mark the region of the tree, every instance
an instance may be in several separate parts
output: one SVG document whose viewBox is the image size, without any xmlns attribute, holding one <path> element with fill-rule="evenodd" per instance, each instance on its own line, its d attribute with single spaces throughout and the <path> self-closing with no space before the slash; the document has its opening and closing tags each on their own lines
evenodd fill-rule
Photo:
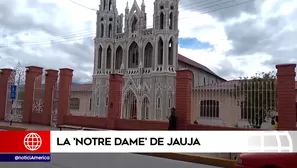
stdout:
<svg viewBox="0 0 297 168">
<path fill-rule="evenodd" d="M 252 126 L 260 127 L 262 123 L 266 121 L 266 119 L 271 118 L 272 113 L 276 111 L 276 77 L 274 72 L 270 72 L 266 73 L 262 73 L 254 75 L 256 76 L 240 78 L 239 83 L 236 87 L 236 91 L 235 93 L 237 98 L 240 102 L 241 110 L 241 119 L 247 119 Z"/>
</svg>

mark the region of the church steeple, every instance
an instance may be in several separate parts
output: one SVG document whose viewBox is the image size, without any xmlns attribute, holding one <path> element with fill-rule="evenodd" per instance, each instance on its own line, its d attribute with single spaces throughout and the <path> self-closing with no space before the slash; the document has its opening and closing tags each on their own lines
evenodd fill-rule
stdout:
<svg viewBox="0 0 297 168">
<path fill-rule="evenodd" d="M 141 9 L 144 13 L 145 11 L 145 6 L 146 8 L 144 0 L 142 0 Z"/>
<path fill-rule="evenodd" d="M 111 11 L 116 11 L 116 0 L 101 0 L 100 11 L 110 12 Z"/>
</svg>

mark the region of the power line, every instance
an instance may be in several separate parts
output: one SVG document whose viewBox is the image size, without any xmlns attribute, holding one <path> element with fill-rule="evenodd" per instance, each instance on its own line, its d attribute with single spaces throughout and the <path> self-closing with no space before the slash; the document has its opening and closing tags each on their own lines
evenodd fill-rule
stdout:
<svg viewBox="0 0 297 168">
<path fill-rule="evenodd" d="M 89 31 L 93 29 L 88 29 L 90 30 L 83 30 L 67 34 L 61 35 L 57 37 L 53 37 L 52 39 L 44 38 L 35 39 L 35 42 L 31 43 L 29 42 L 31 44 L 35 44 L 44 43 L 45 41 L 38 42 L 38 40 L 41 40 L 46 39 L 46 42 L 50 41 L 54 41 L 56 40 L 60 41 L 61 39 L 65 39 L 65 40 L 69 38 L 69 37 L 72 38 L 73 36 L 78 37 L 86 36 L 89 35 L 93 35 L 93 33 Z M 229 1 L 219 4 L 217 4 L 210 6 L 205 7 L 204 10 L 210 8 L 221 5 L 228 3 L 235 0 L 229 0 Z M 202 4 L 204 5 L 208 4 L 212 4 L 216 2 L 223 1 L 221 0 L 216 0 L 218 1 L 213 1 L 208 3 Z M 223 9 L 221 8 L 210 11 L 209 11 L 202 13 L 204 14 L 219 10 Z M 192 3 L 192 4 L 196 4 L 207 1 L 208 0 L 202 0 L 204 1 L 199 1 L 195 3 Z M 16 44 L 21 44 L 21 45 L 25 44 L 25 42 L 16 42 Z M 226 8 L 227 8 L 238 5 L 240 4 L 235 4 L 237 5 L 233 5 L 225 7 Z M 191 4 L 189 4 L 185 6 L 190 6 Z M 189 17 L 184 17 L 186 18 L 181 18 L 184 19 Z M 243 2 L 242 4 L 245 3 L 247 2 Z M 27 45 L 29 43 L 27 42 L 26 42 Z M 199 8 L 195 8 L 198 9 L 199 11 Z M 193 7 L 194 6 L 190 7 L 193 8 Z M 146 26 L 149 27 L 151 27 L 150 26 Z M 4 47 L 3 45 L 2 48 Z M 248 2 L 250 1 L 246 1 Z M 200 5 L 199 7 L 201 7 Z M 182 11 L 181 9 L 180 11 Z M 180 18 L 179 20 L 181 20 Z M 142 26 L 141 24 L 140 26 Z M 150 25 L 152 26 L 154 25 Z"/>
<path fill-rule="evenodd" d="M 20 46 L 26 46 L 43 45 L 47 45 L 57 43 L 61 43 L 65 42 L 66 39 L 68 41 L 66 42 L 71 42 L 78 41 L 90 38 L 94 38 L 95 33 L 89 32 L 83 32 L 81 33 L 77 33 L 67 34 L 60 37 L 58 37 L 55 39 L 38 42 L 28 43 L 19 43 Z M 206 14 L 218 11 L 229 8 L 252 2 L 253 0 L 247 0 L 249 1 L 242 2 L 237 4 L 231 5 L 225 7 L 212 10 L 198 14 L 193 17 L 197 17 L 197 16 Z M 180 20 L 192 17 L 194 16 L 188 16 L 189 17 L 184 17 L 177 20 L 181 21 Z M 6 48 L 9 46 L 0 46 L 0 48 Z M 205 9 L 210 8 L 212 7 L 206 7 Z M 211 6 L 219 6 L 217 5 L 219 4 Z M 150 26 L 146 26 L 149 27 L 151 27 Z M 221 0 L 217 0 L 219 1 Z M 140 26 L 142 26 L 141 24 Z M 152 26 L 154 25 L 150 25 Z M 88 36 L 89 35 L 91 36 Z"/>
<path fill-rule="evenodd" d="M 34 40 L 36 41 L 43 40 L 49 40 L 50 37 L 50 39 L 53 38 L 61 38 L 65 37 L 78 35 L 81 34 L 86 34 L 90 33 L 93 29 L 83 29 L 85 30 L 80 30 L 76 31 L 63 33 L 64 34 L 51 35 L 48 37 L 35 38 Z"/>
<path fill-rule="evenodd" d="M 84 8 L 94 11 L 98 11 L 97 10 L 86 6 L 76 2 L 72 0 L 67 0 L 69 1 Z"/>
</svg>

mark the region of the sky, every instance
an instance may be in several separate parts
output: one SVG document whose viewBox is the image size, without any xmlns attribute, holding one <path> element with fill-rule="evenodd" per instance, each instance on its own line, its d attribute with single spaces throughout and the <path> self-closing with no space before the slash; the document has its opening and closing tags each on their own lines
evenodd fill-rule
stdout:
<svg viewBox="0 0 297 168">
<path fill-rule="evenodd" d="M 297 62 L 297 27 L 297 0 L 179 0 L 179 53 L 208 67 L 220 76 L 229 80 L 245 76 L 251 76 L 258 72 L 275 71 L 276 64 Z M 68 68 L 74 69 L 74 83 L 88 83 L 92 80 L 94 52 L 93 42 L 96 26 L 96 11 L 99 7 L 100 0 L 75 0 L 79 5 L 68 0 L 0 0 L 0 68 L 13 67 L 19 62 L 24 66 L 33 65 L 51 69 Z M 146 7 L 148 27 L 152 27 L 153 5 L 153 0 L 144 0 Z M 134 0 L 117 0 L 118 13 L 124 13 L 127 1 L 130 9 Z M 142 0 L 136 0 L 140 6 Z"/>
</svg>

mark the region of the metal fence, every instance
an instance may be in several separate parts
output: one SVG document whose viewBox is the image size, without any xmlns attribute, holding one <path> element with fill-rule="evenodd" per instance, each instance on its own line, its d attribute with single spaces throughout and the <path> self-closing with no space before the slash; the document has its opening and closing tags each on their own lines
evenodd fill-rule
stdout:
<svg viewBox="0 0 297 168">
<path fill-rule="evenodd" d="M 236 80 L 220 83 L 202 86 L 194 88 L 192 94 L 192 122 L 205 125 L 211 125 L 235 127 L 246 128 L 255 128 L 272 129 L 278 118 L 276 108 L 277 104 L 276 103 L 276 79 L 266 79 L 260 78 L 262 79 L 246 79 Z"/>
<path fill-rule="evenodd" d="M 12 71 L 7 84 L 7 91 L 6 96 L 7 98 L 5 112 L 5 120 L 8 121 L 21 122 L 23 117 L 22 114 L 23 113 L 24 101 L 25 96 L 24 94 L 25 88 L 26 72 L 26 68 L 24 67 L 19 63 L 14 67 L 13 71 Z M 11 100 L 10 97 L 10 87 L 13 85 L 17 86 L 16 87 L 16 96 L 14 100 Z"/>
<path fill-rule="evenodd" d="M 36 77 L 34 81 L 33 96 L 32 112 L 35 113 L 42 113 L 44 109 L 44 105 L 45 83 L 45 74 L 43 74 L 41 75 Z"/>
</svg>

